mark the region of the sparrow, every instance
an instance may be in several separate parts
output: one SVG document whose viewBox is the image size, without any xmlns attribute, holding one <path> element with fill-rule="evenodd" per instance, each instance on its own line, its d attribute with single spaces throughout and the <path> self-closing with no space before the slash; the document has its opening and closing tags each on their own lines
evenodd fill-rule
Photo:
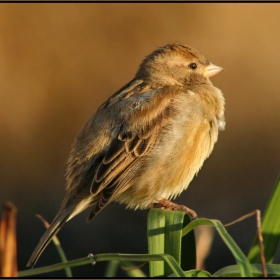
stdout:
<svg viewBox="0 0 280 280">
<path fill-rule="evenodd" d="M 104 102 L 85 124 L 77 136 L 72 146 L 68 162 L 66 176 L 66 192 L 65 197 L 57 214 L 51 224 L 42 237 L 30 258 L 27 266 L 34 266 L 40 256 L 53 237 L 67 221 L 89 207 L 92 208 L 88 216 L 88 221 L 98 214 L 105 206 L 114 201 L 126 204 L 127 208 L 138 209 L 148 209 L 152 207 L 160 207 L 164 209 L 183 210 L 189 213 L 192 217 L 196 219 L 196 212 L 183 205 L 178 205 L 168 200 L 175 198 L 185 190 L 193 178 L 202 166 L 205 159 L 209 156 L 218 137 L 218 131 L 225 128 L 224 109 L 224 98 L 222 92 L 212 84 L 209 78 L 224 69 L 209 61 L 199 52 L 190 46 L 181 44 L 169 44 L 157 49 L 143 60 L 134 78 Z"/>
</svg>

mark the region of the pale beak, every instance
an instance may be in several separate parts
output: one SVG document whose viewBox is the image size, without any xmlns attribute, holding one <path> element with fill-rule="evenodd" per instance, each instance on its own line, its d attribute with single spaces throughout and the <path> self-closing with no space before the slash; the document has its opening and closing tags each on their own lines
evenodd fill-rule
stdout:
<svg viewBox="0 0 280 280">
<path fill-rule="evenodd" d="M 208 78 L 217 74 L 223 70 L 223 68 L 214 64 L 210 62 L 208 66 L 204 69 L 204 76 Z"/>
</svg>

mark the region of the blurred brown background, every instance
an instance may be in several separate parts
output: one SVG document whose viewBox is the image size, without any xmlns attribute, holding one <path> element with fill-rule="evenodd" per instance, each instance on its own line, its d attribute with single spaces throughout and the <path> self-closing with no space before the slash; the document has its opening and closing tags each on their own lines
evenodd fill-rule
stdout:
<svg viewBox="0 0 280 280">
<path fill-rule="evenodd" d="M 226 130 L 221 132 L 213 153 L 189 187 L 176 201 L 195 209 L 200 217 L 216 218 L 226 223 L 257 208 L 263 211 L 279 173 L 280 147 L 280 80 L 279 76 L 280 50 L 280 5 L 276 4 L 0 4 L 0 134 L 1 140 L 0 151 L 1 201 L 10 200 L 18 206 L 18 245 L 19 269 L 23 270 L 30 255 L 44 231 L 43 224 L 33 215 L 40 213 L 51 222 L 64 196 L 64 174 L 71 143 L 81 127 L 101 103 L 132 78 L 141 60 L 156 48 L 167 43 L 178 42 L 188 44 L 198 49 L 211 61 L 224 67 L 225 71 L 212 79 L 213 83 L 224 92 L 226 100 Z M 146 211 L 125 211 L 124 206 L 112 203 L 89 224 L 85 223 L 86 213 L 81 214 L 66 225 L 59 234 L 64 249 L 69 259 L 84 257 L 89 253 L 117 252 L 124 253 L 146 253 Z M 217 234 L 205 268 L 213 272 L 226 265 L 234 264 L 234 259 Z M 255 222 L 253 218 L 227 229 L 246 254 L 254 237 Z M 93 266 L 87 266 L 74 269 L 75 276 L 102 276 L 106 267 L 106 262 Z M 42 255 L 37 266 L 47 265 L 60 261 L 52 243 Z M 55 276 L 65 275 L 57 272 Z"/>
</svg>

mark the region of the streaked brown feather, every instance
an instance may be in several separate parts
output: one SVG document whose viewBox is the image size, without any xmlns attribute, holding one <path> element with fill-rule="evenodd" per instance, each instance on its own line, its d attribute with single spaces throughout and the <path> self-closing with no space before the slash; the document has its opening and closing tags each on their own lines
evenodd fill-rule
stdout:
<svg viewBox="0 0 280 280">
<path fill-rule="evenodd" d="M 105 179 L 112 170 L 116 168 L 116 166 L 120 165 L 123 161 L 127 155 L 125 151 L 123 149 L 118 155 L 113 158 L 112 159 L 110 162 L 108 160 L 105 164 L 103 160 L 96 172 L 94 177 L 94 181 L 98 183 Z"/>
<path fill-rule="evenodd" d="M 111 162 L 107 162 L 107 164 L 101 163 L 95 175 L 91 188 L 91 193 L 94 195 L 99 195 L 98 203 L 94 207 L 88 218 L 89 220 L 100 211 L 106 204 L 128 188 L 131 184 L 124 184 L 120 182 L 125 182 L 124 178 L 129 175 L 131 166 L 136 163 L 138 159 L 146 153 L 150 147 L 152 147 L 157 137 L 150 137 L 146 139 L 139 139 L 133 143 L 136 143 L 134 147 L 131 147 L 131 152 L 122 151 L 118 156 L 114 158 Z M 124 147 L 126 143 L 116 139 L 115 141 L 119 141 Z M 109 192 L 113 196 L 109 198 Z M 105 193 L 107 198 L 108 199 L 104 200 Z M 114 189 L 114 191 L 110 190 Z"/>
<path fill-rule="evenodd" d="M 139 143 L 133 150 L 134 153 L 137 157 L 142 155 L 146 153 L 148 149 L 152 146 L 153 143 L 150 143 L 152 145 L 149 145 L 149 139 L 150 138 L 154 140 L 156 139 L 150 137 L 149 138 L 145 139 L 141 139 L 139 142 Z"/>
<path fill-rule="evenodd" d="M 130 141 L 126 141 L 125 144 L 125 149 L 127 153 L 129 153 L 133 152 L 133 151 L 140 143 L 139 139 L 140 138 L 136 137 Z"/>
<path fill-rule="evenodd" d="M 139 159 L 141 157 L 146 154 L 151 147 L 155 144 L 159 130 L 163 125 L 166 115 L 170 113 L 173 109 L 165 109 L 169 106 L 172 106 L 169 92 L 165 87 L 164 89 L 153 91 L 153 103 L 149 102 L 150 97 L 147 93 L 147 102 L 149 106 L 148 108 L 145 103 L 142 107 L 135 106 L 136 110 L 128 115 L 123 114 L 122 118 L 126 118 L 125 122 L 125 126 L 121 125 L 120 130 L 116 139 L 112 141 L 110 146 L 95 174 L 90 190 L 93 195 L 99 195 L 98 202 L 97 202 L 89 215 L 88 220 L 92 218 L 113 199 L 130 187 L 132 182 L 130 174 L 133 166 Z M 133 121 L 136 116 L 139 123 L 139 117 L 144 119 L 142 127 L 137 127 Z M 133 96 L 134 100 L 130 101 L 137 103 L 137 99 Z M 142 115 L 138 115 L 140 110 Z"/>
<path fill-rule="evenodd" d="M 96 188 L 98 186 L 99 188 L 97 192 L 98 192 L 98 199 L 88 216 L 88 221 L 90 220 L 99 212 L 111 201 L 117 196 L 128 188 L 130 187 L 130 185 L 126 185 L 120 184 L 119 183 L 121 177 L 125 177 L 128 171 L 130 166 L 134 163 L 134 158 L 132 154 L 130 154 L 130 155 L 126 157 L 120 165 L 114 170 L 110 170 L 113 172 L 108 174 L 110 175 L 109 183 L 107 182 L 102 184 L 98 183 L 96 187 L 94 181 L 93 184 L 92 188 Z M 108 178 L 104 178 L 107 179 L 108 182 Z"/>
<path fill-rule="evenodd" d="M 112 162 L 119 154 L 123 152 L 125 148 L 123 142 L 119 141 L 116 139 L 112 141 L 110 146 L 102 161 L 103 164 L 106 165 Z M 95 175 L 98 176 L 98 174 Z"/>
</svg>

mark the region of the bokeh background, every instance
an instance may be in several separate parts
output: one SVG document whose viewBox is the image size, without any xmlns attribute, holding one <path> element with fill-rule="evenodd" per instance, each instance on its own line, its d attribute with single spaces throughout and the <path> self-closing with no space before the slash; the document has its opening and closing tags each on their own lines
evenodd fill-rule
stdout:
<svg viewBox="0 0 280 280">
<path fill-rule="evenodd" d="M 255 209 L 264 210 L 279 172 L 280 152 L 279 146 L 280 140 L 280 79 L 279 74 L 280 50 L 280 4 L 97 4 L 0 4 L 0 175 L 1 179 L 0 194 L 1 201 L 12 200 L 18 208 L 18 255 L 19 269 L 23 270 L 30 255 L 44 231 L 44 227 L 34 214 L 40 213 L 50 222 L 58 209 L 64 195 L 64 174 L 69 151 L 74 138 L 84 123 L 105 100 L 133 77 L 141 60 L 158 46 L 174 42 L 189 44 L 200 51 L 213 62 L 224 67 L 225 71 L 212 78 L 213 83 L 224 92 L 226 100 L 226 130 L 222 132 L 211 156 L 185 192 L 175 201 L 196 210 L 200 217 L 215 218 L 227 223 Z M 127 211 L 123 205 L 112 203 L 89 224 L 85 222 L 87 213 L 83 213 L 65 225 L 59 235 L 63 247 L 69 260 L 84 257 L 89 253 L 119 252 L 124 253 L 147 253 L 146 228 L 147 211 Z M 216 234 L 211 252 L 206 262 L 206 269 L 213 272 L 226 265 L 234 264 L 234 258 Z M 255 219 L 251 218 L 229 228 L 230 233 L 246 254 L 249 250 L 255 231 Z M 75 276 L 103 276 L 107 263 L 100 263 L 95 266 L 85 266 L 73 269 Z M 60 261 L 55 249 L 51 243 L 39 260 L 37 267 Z M 64 276 L 63 272 L 58 272 L 48 276 Z"/>
</svg>

